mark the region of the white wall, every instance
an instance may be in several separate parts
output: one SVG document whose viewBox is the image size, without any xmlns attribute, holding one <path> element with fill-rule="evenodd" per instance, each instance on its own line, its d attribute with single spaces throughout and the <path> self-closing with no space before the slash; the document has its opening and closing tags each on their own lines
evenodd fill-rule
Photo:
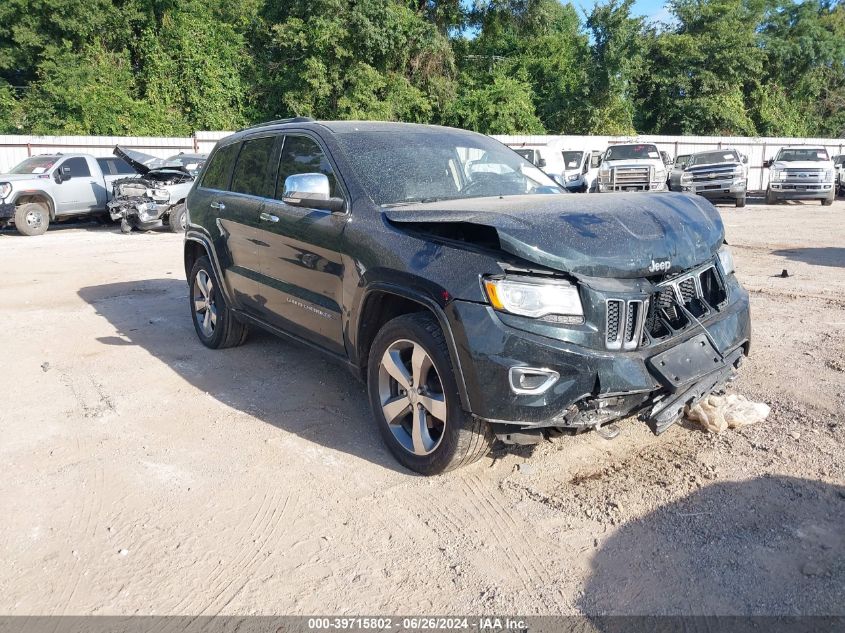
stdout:
<svg viewBox="0 0 845 633">
<path fill-rule="evenodd" d="M 652 142 L 672 156 L 711 149 L 734 148 L 749 157 L 749 189 L 765 189 L 769 171 L 762 168 L 763 161 L 773 157 L 782 146 L 809 145 L 826 147 L 831 155 L 845 154 L 845 139 L 725 137 L 639 135 L 635 136 L 537 136 L 495 136 L 503 142 L 544 143 L 554 139 L 573 149 L 605 150 L 608 145 L 626 142 Z M 90 136 L 0 136 L 0 174 L 32 155 L 61 152 L 79 152 L 102 156 L 111 155 L 115 145 L 124 145 L 156 156 L 165 157 L 181 152 L 210 153 L 216 142 L 232 133 L 223 131 L 199 131 L 190 137 L 124 137 Z"/>
<path fill-rule="evenodd" d="M 786 146 L 801 146 L 826 147 L 831 156 L 845 153 L 845 139 L 818 138 L 750 137 L 727 137 L 652 135 L 620 136 L 569 136 L 551 135 L 545 136 L 513 135 L 511 136 L 495 136 L 498 140 L 508 143 L 542 143 L 550 140 L 561 141 L 568 148 L 584 150 L 603 150 L 612 144 L 635 142 L 653 143 L 674 158 L 677 154 L 688 154 L 713 149 L 734 148 L 748 157 L 749 175 L 748 189 L 753 190 L 764 190 L 768 182 L 768 170 L 762 167 L 764 160 L 773 158 L 779 149 Z"/>
</svg>

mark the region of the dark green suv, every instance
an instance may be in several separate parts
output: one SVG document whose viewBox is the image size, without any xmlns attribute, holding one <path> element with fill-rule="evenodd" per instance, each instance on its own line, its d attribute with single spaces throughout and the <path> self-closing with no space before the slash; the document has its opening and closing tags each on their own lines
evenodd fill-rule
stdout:
<svg viewBox="0 0 845 633">
<path fill-rule="evenodd" d="M 374 416 L 390 451 L 407 467 L 427 475 L 470 463 L 486 453 L 496 437 L 507 443 L 536 443 L 551 433 L 595 429 L 608 436 L 617 433 L 611 423 L 637 412 L 660 433 L 672 424 L 687 405 L 721 387 L 747 352 L 750 335 L 748 295 L 737 282 L 718 211 L 704 199 L 683 194 L 595 196 L 570 196 L 536 167 L 499 142 L 480 134 L 442 127 L 370 122 L 323 122 L 295 119 L 245 129 L 219 142 L 188 197 L 185 267 L 190 285 L 190 310 L 198 337 L 211 349 L 242 344 L 251 325 L 302 341 L 337 359 L 366 382 Z"/>
</svg>

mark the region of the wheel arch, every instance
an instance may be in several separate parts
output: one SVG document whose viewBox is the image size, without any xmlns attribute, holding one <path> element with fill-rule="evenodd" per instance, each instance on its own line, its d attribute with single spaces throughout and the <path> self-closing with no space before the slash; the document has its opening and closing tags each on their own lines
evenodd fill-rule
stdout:
<svg viewBox="0 0 845 633">
<path fill-rule="evenodd" d="M 47 205 L 50 218 L 51 221 L 55 219 L 56 208 L 54 198 L 44 190 L 23 190 L 18 192 L 13 201 L 14 207 L 28 203 L 44 203 Z"/>
<path fill-rule="evenodd" d="M 217 258 L 213 247 L 209 239 L 204 235 L 194 230 L 190 231 L 185 235 L 184 250 L 184 262 L 186 278 L 190 284 L 190 278 L 191 272 L 196 262 L 200 257 L 204 256 L 208 257 L 218 281 L 218 285 L 229 305 L 233 307 L 232 297 L 223 275 L 223 271 Z"/>
<path fill-rule="evenodd" d="M 406 288 L 385 283 L 376 283 L 367 288 L 361 299 L 355 337 L 356 364 L 361 377 L 366 382 L 368 360 L 372 344 L 378 332 L 388 321 L 401 315 L 419 312 L 427 312 L 433 315 L 444 333 L 457 384 L 462 407 L 467 413 L 472 411 L 461 362 L 449 320 L 442 306 L 433 298 Z"/>
</svg>

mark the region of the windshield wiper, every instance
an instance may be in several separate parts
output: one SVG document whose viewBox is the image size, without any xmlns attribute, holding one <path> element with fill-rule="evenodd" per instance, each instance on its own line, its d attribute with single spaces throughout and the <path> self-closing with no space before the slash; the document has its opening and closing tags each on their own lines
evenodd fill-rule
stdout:
<svg viewBox="0 0 845 633">
<path fill-rule="evenodd" d="M 441 197 L 419 197 L 417 198 L 412 198 L 404 200 L 400 202 L 389 203 L 381 206 L 392 208 L 396 207 L 422 203 L 430 203 L 453 199 L 455 198 Z"/>
</svg>

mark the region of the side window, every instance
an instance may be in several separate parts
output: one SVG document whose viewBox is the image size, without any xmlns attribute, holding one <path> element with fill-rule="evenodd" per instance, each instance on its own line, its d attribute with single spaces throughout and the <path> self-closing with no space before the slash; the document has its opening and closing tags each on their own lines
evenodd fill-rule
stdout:
<svg viewBox="0 0 845 633">
<path fill-rule="evenodd" d="M 61 168 L 69 167 L 71 177 L 90 177 L 91 174 L 86 159 L 81 157 L 77 157 L 68 159 L 61 164 Z"/>
<path fill-rule="evenodd" d="M 341 196 L 337 181 L 329 161 L 317 143 L 309 137 L 301 136 L 286 136 L 280 158 L 280 163 L 275 193 L 276 199 L 282 199 L 285 179 L 289 176 L 306 173 L 322 173 L 328 177 L 330 186 L 330 194 L 333 198 Z"/>
<path fill-rule="evenodd" d="M 97 161 L 100 168 L 104 175 L 113 175 L 117 173 L 114 164 L 112 160 L 107 158 L 96 158 Z"/>
<path fill-rule="evenodd" d="M 234 168 L 230 191 L 259 196 L 266 196 L 267 172 L 276 136 L 269 136 L 245 141 L 239 154 Z"/>
<path fill-rule="evenodd" d="M 205 170 L 202 181 L 201 186 L 208 188 L 222 190 L 228 189 L 228 180 L 231 165 L 241 144 L 233 143 L 232 144 L 219 148 L 214 154 L 212 159 Z"/>
</svg>

